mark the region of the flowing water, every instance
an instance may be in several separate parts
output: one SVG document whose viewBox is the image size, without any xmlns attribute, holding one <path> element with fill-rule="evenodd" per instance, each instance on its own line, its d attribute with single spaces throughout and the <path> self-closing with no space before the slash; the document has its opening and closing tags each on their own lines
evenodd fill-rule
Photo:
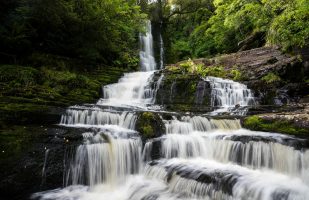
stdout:
<svg viewBox="0 0 309 200">
<path fill-rule="evenodd" d="M 254 97 L 250 89 L 248 89 L 246 85 L 230 80 L 214 77 L 208 77 L 204 80 L 209 82 L 212 89 L 211 94 L 211 106 L 220 108 L 214 111 L 213 114 L 221 113 L 226 112 L 233 112 L 240 115 L 244 115 L 246 113 L 246 109 L 238 109 L 240 108 L 251 105 L 255 105 L 256 104 L 254 98 Z"/>
<path fill-rule="evenodd" d="M 61 119 L 60 125 L 75 128 L 84 128 L 88 129 L 82 134 L 83 142 L 79 146 L 70 148 L 66 153 L 64 163 L 65 168 L 64 187 L 53 190 L 35 193 L 32 197 L 36 199 L 49 200 L 96 200 L 100 199 L 125 200 L 194 200 L 198 199 L 215 200 L 309 200 L 309 151 L 306 147 L 306 141 L 294 137 L 273 133 L 250 131 L 242 128 L 239 119 L 216 119 L 211 116 L 195 115 L 184 115 L 176 114 L 168 120 L 162 118 L 166 132 L 161 136 L 143 142 L 135 127 L 139 110 L 150 110 L 155 102 L 155 96 L 162 80 L 163 74 L 159 79 L 153 89 L 150 85 L 151 80 L 157 66 L 154 59 L 152 45 L 151 23 L 147 22 L 147 34 L 140 36 L 141 47 L 141 72 L 137 72 L 125 74 L 117 83 L 103 87 L 104 95 L 95 105 L 75 106 L 69 107 Z M 220 109 L 214 112 L 229 112 L 237 105 L 243 107 L 256 104 L 251 92 L 245 85 L 232 81 L 208 76 L 205 80 L 211 83 L 211 98 L 212 106 Z M 47 151 L 42 175 L 44 176 L 48 155 Z"/>
</svg>

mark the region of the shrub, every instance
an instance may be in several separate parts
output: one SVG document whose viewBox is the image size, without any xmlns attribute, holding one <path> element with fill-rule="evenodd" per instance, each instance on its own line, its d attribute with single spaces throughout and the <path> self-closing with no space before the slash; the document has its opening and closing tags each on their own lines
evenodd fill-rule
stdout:
<svg viewBox="0 0 309 200">
<path fill-rule="evenodd" d="M 240 71 L 236 69 L 232 69 L 230 72 L 231 76 L 232 74 L 232 79 L 235 81 L 239 81 L 243 80 L 243 76 L 241 72 Z"/>
<path fill-rule="evenodd" d="M 29 67 L 16 66 L 12 65 L 8 65 L 6 66 L 1 66 L 0 71 L 0 82 L 9 82 L 26 87 L 33 85 L 40 81 L 39 71 L 33 68 Z"/>
<path fill-rule="evenodd" d="M 277 75 L 271 72 L 269 73 L 263 77 L 262 78 L 261 80 L 265 81 L 267 83 L 273 83 L 281 81 L 281 78 Z"/>
</svg>

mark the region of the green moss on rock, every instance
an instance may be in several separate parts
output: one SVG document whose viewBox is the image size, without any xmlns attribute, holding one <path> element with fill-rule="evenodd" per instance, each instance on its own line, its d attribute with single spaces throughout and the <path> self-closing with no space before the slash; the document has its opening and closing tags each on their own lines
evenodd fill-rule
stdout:
<svg viewBox="0 0 309 200">
<path fill-rule="evenodd" d="M 149 112 L 142 112 L 138 117 L 136 124 L 136 130 L 141 134 L 144 139 L 155 138 L 153 137 L 158 137 L 164 133 L 165 133 L 165 127 L 160 117 L 157 113 Z"/>
<path fill-rule="evenodd" d="M 252 130 L 258 131 L 275 132 L 289 134 L 295 135 L 300 134 L 309 134 L 309 129 L 305 127 L 300 127 L 291 121 L 283 119 L 265 119 L 257 115 L 256 115 L 245 118 L 243 121 L 243 127 Z"/>
</svg>

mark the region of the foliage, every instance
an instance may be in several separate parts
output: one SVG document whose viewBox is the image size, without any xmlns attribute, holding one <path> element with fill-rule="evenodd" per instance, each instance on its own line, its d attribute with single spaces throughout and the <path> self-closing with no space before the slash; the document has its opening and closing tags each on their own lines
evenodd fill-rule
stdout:
<svg viewBox="0 0 309 200">
<path fill-rule="evenodd" d="M 18 70 L 16 70 L 16 66 L 4 65 L 6 66 L 1 66 L 0 71 L 0 82 L 10 82 L 12 87 L 28 87 L 35 84 L 40 81 L 40 78 L 39 71 L 33 68 L 27 67 L 18 68 Z"/>
<path fill-rule="evenodd" d="M 293 47 L 301 47 L 305 46 L 309 39 L 309 17 L 308 13 L 309 7 L 309 2 L 305 0 L 299 0 L 294 2 L 294 4 L 290 4 L 278 17 L 276 17 L 270 26 L 268 33 L 268 42 L 272 44 L 280 44 L 286 50 Z"/>
<path fill-rule="evenodd" d="M 239 70 L 235 69 L 232 69 L 230 72 L 231 75 L 233 80 L 236 81 L 240 81 L 244 79 L 244 78 L 242 74 Z"/>
<path fill-rule="evenodd" d="M 231 69 L 224 69 L 224 67 L 220 65 L 214 66 L 204 66 L 204 64 L 199 64 L 193 63 L 195 62 L 190 59 L 188 59 L 188 60 L 179 64 L 179 67 L 175 66 L 172 66 L 167 69 L 170 71 L 175 72 L 180 69 L 184 72 L 188 72 L 191 73 L 196 74 L 202 77 L 211 76 L 225 78 L 230 78 L 234 80 L 235 81 L 240 81 L 244 80 L 244 78 L 241 72 L 235 68 Z"/>
<path fill-rule="evenodd" d="M 99 92 L 102 84 L 107 84 L 115 81 L 122 75 L 125 70 L 112 67 L 106 68 L 109 70 L 101 72 L 97 71 L 94 76 L 90 73 L 70 71 L 68 69 L 62 70 L 46 67 L 42 67 L 38 69 L 31 67 L 27 67 L 15 65 L 2 65 L 0 68 L 0 97 L 5 97 L 1 101 L 8 100 L 8 104 L 13 102 L 20 103 L 47 104 L 54 105 L 69 105 L 73 103 L 92 102 L 99 97 Z"/>
<path fill-rule="evenodd" d="M 269 73 L 263 77 L 262 78 L 261 80 L 265 81 L 267 83 L 272 83 L 281 81 L 281 78 L 277 75 L 271 72 Z"/>
<path fill-rule="evenodd" d="M 63 56 L 81 60 L 84 62 L 91 64 L 101 63 L 122 65 L 123 63 L 136 64 L 137 48 L 136 34 L 141 31 L 144 24 L 145 15 L 140 12 L 140 7 L 135 5 L 135 1 L 131 0 L 127 1 L 119 0 L 81 0 L 77 1 L 71 0 L 15 0 L 10 4 L 5 4 L 6 13 L 0 16 L 0 57 L 7 62 L 12 62 L 29 57 L 32 54 L 38 52 Z"/>
<path fill-rule="evenodd" d="M 309 35 L 309 17 L 308 19 L 309 2 L 305 0 L 292 0 L 288 1 L 282 0 L 262 0 L 258 1 L 252 0 L 203 0 L 199 1 L 191 0 L 176 0 L 172 1 L 161 1 L 162 11 L 162 18 L 165 25 L 166 49 L 168 60 L 170 62 L 176 62 L 183 59 L 199 57 L 206 57 L 213 56 L 217 54 L 230 53 L 240 50 L 263 46 L 265 44 L 281 46 L 285 50 L 290 50 L 296 47 L 303 47 L 308 45 Z"/>
</svg>

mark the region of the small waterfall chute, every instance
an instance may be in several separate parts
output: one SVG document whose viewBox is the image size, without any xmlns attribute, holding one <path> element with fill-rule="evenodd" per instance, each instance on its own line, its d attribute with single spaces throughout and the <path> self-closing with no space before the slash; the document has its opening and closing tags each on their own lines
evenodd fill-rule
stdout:
<svg viewBox="0 0 309 200">
<path fill-rule="evenodd" d="M 204 80 L 209 82 L 211 87 L 211 106 L 214 107 L 219 108 L 212 113 L 214 114 L 226 112 L 230 112 L 234 110 L 234 113 L 242 115 L 244 115 L 247 111 L 240 108 L 256 104 L 254 96 L 250 89 L 248 89 L 246 85 L 231 80 L 208 76 Z"/>
</svg>

